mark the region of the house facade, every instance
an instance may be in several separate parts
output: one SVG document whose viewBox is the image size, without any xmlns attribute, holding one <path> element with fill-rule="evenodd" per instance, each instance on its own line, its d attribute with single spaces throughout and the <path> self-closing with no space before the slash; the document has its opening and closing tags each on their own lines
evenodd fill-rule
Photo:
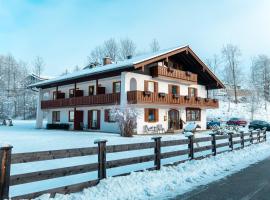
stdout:
<svg viewBox="0 0 270 200">
<path fill-rule="evenodd" d="M 104 58 L 104 64 L 91 69 L 86 69 L 56 78 L 30 85 L 39 89 L 39 96 L 37 112 L 37 127 L 42 128 L 43 112 L 47 113 L 47 122 L 51 124 L 57 124 L 66 123 L 70 124 L 70 129 L 77 130 L 83 129 L 107 132 L 119 132 L 118 126 L 114 119 L 113 109 L 131 107 L 135 109 L 138 114 L 136 132 L 139 134 L 147 133 L 146 127 L 154 127 L 158 125 L 165 129 L 165 131 L 171 132 L 182 129 L 183 123 L 192 121 L 200 125 L 201 129 L 206 129 L 206 109 L 218 108 L 218 100 L 208 98 L 209 90 L 223 88 L 224 86 L 208 68 L 188 46 L 174 48 L 160 51 L 155 53 L 143 55 L 132 58 L 130 57 L 123 61 L 116 63 L 111 63 L 110 58 Z"/>
</svg>

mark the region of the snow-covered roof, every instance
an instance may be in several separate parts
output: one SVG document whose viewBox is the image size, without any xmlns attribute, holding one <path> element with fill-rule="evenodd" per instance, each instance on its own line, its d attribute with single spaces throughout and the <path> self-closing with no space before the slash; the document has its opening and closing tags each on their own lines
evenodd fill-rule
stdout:
<svg viewBox="0 0 270 200">
<path fill-rule="evenodd" d="M 43 81 L 30 85 L 30 87 L 39 87 L 54 83 L 60 82 L 68 80 L 75 79 L 91 75 L 99 74 L 102 73 L 112 71 L 119 69 L 130 67 L 134 65 L 142 62 L 159 56 L 176 50 L 181 48 L 188 47 L 186 46 L 176 46 L 178 47 L 170 48 L 151 53 L 149 53 L 133 57 L 129 59 L 125 59 L 125 60 L 110 64 L 97 66 L 93 68 L 89 69 L 85 69 L 78 71 L 65 75 L 60 76 L 52 79 Z"/>
</svg>

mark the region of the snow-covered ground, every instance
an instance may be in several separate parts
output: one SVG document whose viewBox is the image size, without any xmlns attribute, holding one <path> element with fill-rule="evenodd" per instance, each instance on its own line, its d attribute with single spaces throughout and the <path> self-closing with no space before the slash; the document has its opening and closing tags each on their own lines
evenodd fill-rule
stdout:
<svg viewBox="0 0 270 200">
<path fill-rule="evenodd" d="M 216 157 L 212 157 L 201 160 L 192 160 L 176 166 L 170 167 L 164 167 L 159 171 L 149 171 L 133 173 L 130 176 L 109 178 L 100 182 L 96 187 L 86 189 L 82 192 L 68 195 L 57 195 L 54 199 L 61 200 L 73 199 L 84 200 L 92 199 L 99 200 L 148 200 L 153 199 L 157 200 L 166 199 L 181 194 L 190 190 L 197 186 L 205 184 L 217 180 L 242 169 L 267 157 L 270 156 L 270 143 L 268 142 L 257 145 L 253 145 L 237 151 L 229 152 L 217 155 Z M 36 199 L 43 200 L 50 199 L 48 195 L 44 195 Z"/>
<path fill-rule="evenodd" d="M 97 139 L 108 139 L 108 145 L 117 144 L 123 144 L 145 142 L 150 142 L 153 136 L 135 136 L 131 138 L 124 138 L 116 134 L 93 132 L 67 131 L 55 130 L 35 129 L 35 121 L 16 121 L 15 119 L 13 127 L 5 126 L 0 126 L 0 144 L 11 144 L 13 147 L 13 153 L 38 151 L 49 150 L 63 149 L 95 146 L 94 141 Z M 92 180 L 97 178 L 97 172 L 91 172 L 82 174 L 48 180 L 44 181 L 40 181 L 33 183 L 19 185 L 11 187 L 11 196 L 15 196 L 28 193 L 61 186 L 78 183 L 84 181 Z M 11 174 L 19 174 L 37 171 L 77 165 L 93 163 L 97 162 L 97 156 L 86 156 L 80 157 L 46 161 L 18 164 L 12 165 Z M 115 168 L 108 170 L 108 175 L 111 176 L 118 174 L 147 168 L 154 166 L 153 162 L 140 163 L 142 164 L 131 165 L 119 168 Z M 113 154 L 108 154 L 106 159 L 111 160 L 153 154 L 153 148 L 144 150 L 124 152 Z M 162 140 L 182 139 L 186 137 L 182 134 L 176 134 L 174 135 L 163 135 Z M 178 147 L 176 146 L 163 148 L 163 152 L 177 150 L 187 148 L 186 144 Z M 182 156 L 163 160 L 163 164 L 170 163 L 180 159 L 186 159 L 187 157 Z M 202 133 L 196 137 L 203 137 L 208 136 L 208 133 Z"/>
</svg>

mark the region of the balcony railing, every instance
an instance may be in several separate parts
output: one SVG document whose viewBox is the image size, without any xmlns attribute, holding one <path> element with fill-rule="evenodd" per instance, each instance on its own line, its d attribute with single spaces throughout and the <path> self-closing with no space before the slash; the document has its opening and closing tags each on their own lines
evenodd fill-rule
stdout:
<svg viewBox="0 0 270 200">
<path fill-rule="evenodd" d="M 160 77 L 158 76 L 166 77 L 170 78 L 183 80 L 191 82 L 197 82 L 197 74 L 191 72 L 185 71 L 180 70 L 166 67 L 158 65 L 151 68 L 151 75 L 154 77 Z"/>
<path fill-rule="evenodd" d="M 200 107 L 217 108 L 219 107 L 219 103 L 218 101 L 214 99 L 204 98 L 193 97 L 181 96 L 175 96 L 171 94 L 166 94 L 152 93 L 145 94 L 145 92 L 143 91 L 130 91 L 127 93 L 128 103 L 133 104 L 139 104 L 137 103 L 146 104 L 162 104 L 167 105 L 172 104 L 184 106 L 189 107 Z"/>
<path fill-rule="evenodd" d="M 70 98 L 63 99 L 51 100 L 41 101 L 41 108 L 44 109 L 56 108 L 71 107 L 82 106 L 86 106 L 105 105 L 103 104 L 109 105 L 120 104 L 120 93 L 112 93 L 110 94 L 103 94 L 90 96 L 86 96 Z"/>
</svg>

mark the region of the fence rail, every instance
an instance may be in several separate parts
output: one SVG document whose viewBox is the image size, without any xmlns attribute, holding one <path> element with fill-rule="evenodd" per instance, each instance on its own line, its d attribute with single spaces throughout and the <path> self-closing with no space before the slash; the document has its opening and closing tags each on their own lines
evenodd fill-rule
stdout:
<svg viewBox="0 0 270 200">
<path fill-rule="evenodd" d="M 96 185 L 100 182 L 98 181 L 107 177 L 107 169 L 141 163 L 154 161 L 154 166 L 146 169 L 149 170 L 159 170 L 161 167 L 161 160 L 173 157 L 183 156 L 187 155 L 187 159 L 182 159 L 173 163 L 174 164 L 178 164 L 191 159 L 201 159 L 212 155 L 213 156 L 231 150 L 243 148 L 254 143 L 258 143 L 266 141 L 266 129 L 262 130 L 250 131 L 248 133 L 232 134 L 218 136 L 218 135 L 213 134 L 207 137 L 197 138 L 190 136 L 186 139 L 177 140 L 161 141 L 161 137 L 154 137 L 152 142 L 115 145 L 106 146 L 106 140 L 96 141 L 97 147 L 80 148 L 37 152 L 11 154 L 12 146 L 0 147 L 0 160 L 1 164 L 0 177 L 0 200 L 9 198 L 9 187 L 22 184 L 62 177 L 97 171 L 98 173 L 98 179 L 75 184 L 32 193 L 13 197 L 10 199 L 29 199 L 34 198 L 46 193 L 53 195 L 56 193 L 61 193 L 63 194 L 80 191 L 84 188 Z M 90 156 L 93 155 L 97 155 L 98 159 L 96 163 L 93 163 L 61 168 L 46 170 L 14 175 L 10 175 L 10 169 L 13 164 L 17 164 L 66 158 L 86 156 Z M 153 149 L 153 154 L 107 161 L 105 156 L 109 153 L 125 152 L 146 149 Z M 164 152 L 160 151 L 165 147 L 175 147 L 173 151 Z M 197 153 L 206 151 L 211 151 L 207 155 L 195 156 L 196 152 Z M 221 151 L 217 152 L 216 150 L 224 147 L 229 147 L 229 150 Z M 210 144 L 194 147 L 194 144 L 199 144 L 209 142 Z M 126 175 L 130 173 L 117 174 L 116 176 Z M 240 146 L 234 149 L 234 146 L 240 144 Z M 182 149 L 177 149 L 178 145 L 182 147 Z M 171 164 L 165 164 L 164 166 L 173 165 Z M 225 142 L 221 140 L 228 140 Z"/>
</svg>

